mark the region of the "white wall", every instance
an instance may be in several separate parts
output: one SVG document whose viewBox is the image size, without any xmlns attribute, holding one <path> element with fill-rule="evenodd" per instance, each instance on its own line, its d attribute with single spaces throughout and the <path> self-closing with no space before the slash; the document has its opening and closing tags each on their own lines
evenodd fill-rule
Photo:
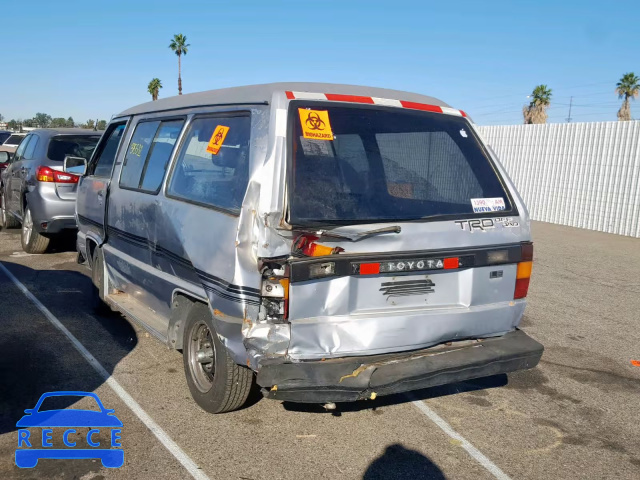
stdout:
<svg viewBox="0 0 640 480">
<path fill-rule="evenodd" d="M 606 122 L 529 125 L 492 126 L 477 127 L 481 135 L 497 154 L 523 197 L 533 219 L 548 222 L 631 236 L 640 237 L 640 121 L 625 122 Z"/>
</svg>

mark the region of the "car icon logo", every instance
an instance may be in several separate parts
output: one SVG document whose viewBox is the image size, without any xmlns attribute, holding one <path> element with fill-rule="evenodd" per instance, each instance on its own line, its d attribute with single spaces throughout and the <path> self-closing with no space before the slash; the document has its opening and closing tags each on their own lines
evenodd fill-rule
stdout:
<svg viewBox="0 0 640 480">
<path fill-rule="evenodd" d="M 47 392 L 41 396 L 34 408 L 25 410 L 25 415 L 17 422 L 18 432 L 18 447 L 15 452 L 15 464 L 21 468 L 34 468 L 40 459 L 100 459 L 105 468 L 120 468 L 124 462 L 124 452 L 120 445 L 122 423 L 114 414 L 114 410 L 105 408 L 100 399 L 95 393 L 78 391 Z M 71 409 L 73 408 L 46 410 L 41 408 L 44 401 L 53 397 L 87 397 L 94 400 L 100 410 Z M 110 442 L 106 445 L 101 445 L 105 430 L 109 431 Z M 54 448 L 53 440 L 61 440 L 66 448 Z M 80 435 L 78 429 L 89 429 L 86 435 Z"/>
</svg>

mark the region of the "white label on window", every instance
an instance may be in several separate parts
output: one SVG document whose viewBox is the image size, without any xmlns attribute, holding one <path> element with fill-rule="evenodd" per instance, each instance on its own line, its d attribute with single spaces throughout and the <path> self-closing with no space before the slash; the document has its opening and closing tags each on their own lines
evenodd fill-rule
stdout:
<svg viewBox="0 0 640 480">
<path fill-rule="evenodd" d="M 505 203 L 503 198 L 499 197 L 495 198 L 487 198 L 471 199 L 471 203 L 473 208 L 474 213 L 490 212 L 497 211 L 502 211 L 506 209 Z"/>
</svg>

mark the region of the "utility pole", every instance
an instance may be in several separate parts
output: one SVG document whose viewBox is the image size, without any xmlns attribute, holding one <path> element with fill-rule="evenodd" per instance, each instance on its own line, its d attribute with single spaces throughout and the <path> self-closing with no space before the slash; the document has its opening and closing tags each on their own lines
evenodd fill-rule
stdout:
<svg viewBox="0 0 640 480">
<path fill-rule="evenodd" d="M 573 97 L 572 96 L 570 97 L 569 112 L 567 119 L 566 117 L 567 123 L 570 123 L 572 119 L 571 116 L 572 105 L 572 101 Z"/>
</svg>

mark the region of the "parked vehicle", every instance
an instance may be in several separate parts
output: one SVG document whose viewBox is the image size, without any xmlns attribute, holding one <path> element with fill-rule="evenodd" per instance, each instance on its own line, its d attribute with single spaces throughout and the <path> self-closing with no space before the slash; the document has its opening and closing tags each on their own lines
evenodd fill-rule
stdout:
<svg viewBox="0 0 640 480">
<path fill-rule="evenodd" d="M 79 260 L 91 266 L 97 308 L 104 303 L 142 325 L 169 346 L 183 351 L 185 373 L 192 396 L 203 409 L 215 413 L 238 409 L 245 401 L 254 377 L 267 398 L 300 402 L 352 401 L 534 367 L 544 348 L 518 328 L 525 306 L 533 255 L 528 210 L 493 153 L 483 143 L 466 114 L 432 97 L 376 88 L 310 83 L 286 83 L 230 88 L 158 100 L 126 110 L 111 121 L 80 182 L 77 203 Z"/>
<path fill-rule="evenodd" d="M 2 182 L 0 186 L 1 210 L 0 220 L 3 228 L 12 228 L 22 225 L 22 247 L 26 253 L 43 253 L 47 248 L 52 237 L 66 230 L 76 228 L 75 211 L 76 190 L 79 176 L 74 174 L 72 168 L 65 168 L 67 158 L 75 159 L 76 165 L 79 159 L 85 162 L 91 155 L 100 137 L 100 132 L 78 129 L 41 129 L 31 131 L 20 144 L 2 176 Z"/>
<path fill-rule="evenodd" d="M 7 130 L 0 130 L 0 144 L 1 146 L 4 142 L 6 140 L 11 136 L 12 132 Z"/>
<path fill-rule="evenodd" d="M 13 154 L 17 149 L 19 145 L 26 135 L 26 133 L 13 133 L 3 141 L 0 145 L 0 152 L 4 151 Z"/>
<path fill-rule="evenodd" d="M 11 158 L 11 154 L 8 152 L 4 152 L 0 151 L 0 178 L 1 180 L 2 173 L 8 166 Z"/>
</svg>

